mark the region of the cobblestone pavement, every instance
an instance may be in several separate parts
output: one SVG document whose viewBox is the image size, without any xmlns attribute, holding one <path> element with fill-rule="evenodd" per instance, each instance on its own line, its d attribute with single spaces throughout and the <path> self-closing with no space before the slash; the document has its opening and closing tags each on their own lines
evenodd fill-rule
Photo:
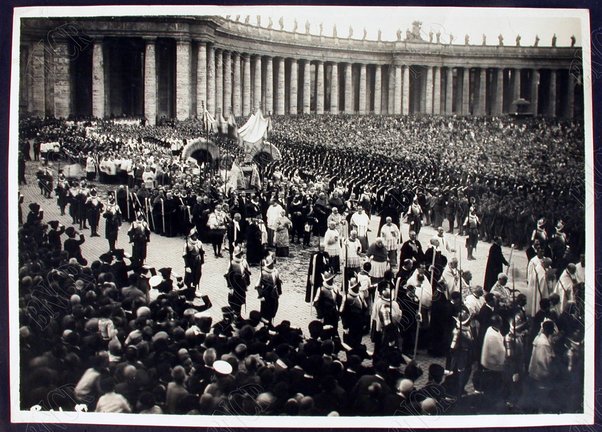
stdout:
<svg viewBox="0 0 602 432">
<path fill-rule="evenodd" d="M 283 283 L 283 294 L 280 299 L 280 305 L 275 321 L 289 320 L 292 326 L 307 332 L 307 326 L 315 317 L 315 313 L 304 300 L 309 257 L 313 251 L 317 250 L 318 240 L 314 238 L 311 246 L 307 248 L 291 243 L 291 257 L 278 259 L 276 267 L 280 272 Z M 221 319 L 221 307 L 227 305 L 227 290 L 223 276 L 227 270 L 229 260 L 227 253 L 221 258 L 215 258 L 210 244 L 205 244 L 205 261 L 201 283 L 200 294 L 208 294 L 213 305 L 209 311 L 215 321 Z M 146 264 L 156 268 L 171 267 L 175 274 L 184 276 L 184 266 L 182 255 L 184 237 L 171 238 L 160 236 L 153 233 L 149 243 Z M 40 193 L 35 176 L 38 162 L 28 162 L 26 170 L 27 185 L 20 186 L 19 191 L 24 195 L 23 212 L 26 217 L 29 203 L 38 202 L 44 212 L 44 221 L 58 220 L 65 226 L 71 226 L 71 219 L 69 215 L 62 216 L 53 193 L 53 198 L 44 198 Z M 476 261 L 468 261 L 466 251 L 463 246 L 465 238 L 445 233 L 450 245 L 457 250 L 456 254 L 462 263 L 462 269 L 472 271 L 474 285 L 481 285 L 484 279 L 485 267 L 490 243 L 479 242 L 475 255 Z M 108 241 L 103 238 L 104 224 L 101 217 L 99 229 L 100 237 L 90 237 L 89 229 L 83 231 L 87 241 L 82 245 L 83 256 L 91 262 L 108 250 Z M 527 265 L 527 261 L 524 251 L 515 250 L 512 259 L 515 264 L 515 287 L 526 293 L 527 287 L 525 274 Z M 253 288 L 259 277 L 259 268 L 252 268 L 251 284 L 247 297 L 246 310 L 242 309 L 244 317 L 252 310 L 260 310 L 256 292 Z M 117 246 L 131 254 L 131 248 L 126 234 L 130 224 L 124 221 L 118 237 Z M 417 361 L 425 372 L 421 381 L 426 379 L 428 365 L 433 362 L 443 364 L 445 360 L 440 358 L 434 359 L 419 351 Z M 420 231 L 418 238 L 425 249 L 431 237 L 436 234 L 436 230 L 427 226 Z M 379 216 L 373 216 L 371 222 L 371 233 L 370 240 L 374 240 L 379 225 Z M 95 184 L 102 199 L 106 199 L 106 190 L 116 186 Z M 401 229 L 403 240 L 408 239 L 408 225 L 404 223 Z M 503 251 L 506 258 L 510 256 L 510 248 L 504 247 Z M 370 347 L 369 337 L 365 337 L 364 342 Z"/>
</svg>

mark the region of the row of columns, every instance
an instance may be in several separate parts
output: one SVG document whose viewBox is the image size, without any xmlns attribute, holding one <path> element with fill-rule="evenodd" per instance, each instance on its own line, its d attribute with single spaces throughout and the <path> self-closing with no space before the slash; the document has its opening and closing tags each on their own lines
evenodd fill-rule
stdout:
<svg viewBox="0 0 602 432">
<path fill-rule="evenodd" d="M 260 108 L 275 115 L 310 113 L 312 96 L 315 97 L 315 110 L 316 114 L 339 113 L 409 114 L 416 112 L 428 114 L 497 115 L 518 110 L 514 102 L 522 97 L 530 102 L 529 112 L 555 116 L 558 110 L 558 72 L 552 69 L 547 72 L 546 87 L 540 85 L 540 70 L 530 69 L 523 73 L 521 69 L 418 66 L 395 64 L 389 66 L 360 64 L 356 66 L 356 84 L 353 63 L 344 63 L 341 67 L 335 62 L 289 59 L 278 57 L 263 56 L 224 50 L 203 42 L 193 44 L 188 40 L 178 40 L 175 47 L 175 116 L 180 120 L 202 115 L 204 107 L 212 114 L 222 113 L 227 116 L 231 110 L 236 116 L 246 116 Z M 54 79 L 51 83 L 55 116 L 64 117 L 69 115 L 69 88 L 70 84 L 68 45 L 64 43 L 53 47 L 51 65 Z M 156 38 L 146 38 L 144 48 L 144 115 L 152 123 L 156 119 L 158 99 Z M 92 115 L 102 118 L 110 114 L 106 110 L 105 63 L 102 38 L 92 42 Z M 48 82 L 43 79 L 48 63 L 40 44 L 32 47 L 32 85 L 30 90 L 33 107 L 39 107 L 41 99 L 48 106 Z M 569 72 L 565 93 L 562 97 L 564 117 L 572 117 L 574 110 L 574 93 L 576 78 Z M 546 103 L 544 113 L 539 108 L 539 93 L 543 89 Z M 388 77 L 383 76 L 385 67 L 389 72 Z M 47 106 L 37 111 L 49 111 Z"/>
</svg>

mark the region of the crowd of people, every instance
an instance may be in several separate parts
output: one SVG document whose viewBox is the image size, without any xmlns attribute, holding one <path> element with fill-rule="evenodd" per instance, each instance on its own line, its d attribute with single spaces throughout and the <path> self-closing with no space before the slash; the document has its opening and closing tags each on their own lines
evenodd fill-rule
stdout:
<svg viewBox="0 0 602 432">
<path fill-rule="evenodd" d="M 484 412 L 554 412 L 579 410 L 583 389 L 583 258 L 575 263 L 582 246 L 583 215 L 573 208 L 584 187 L 576 181 L 583 166 L 582 134 L 578 125 L 532 120 L 453 118 L 448 117 L 275 117 L 271 140 L 281 151 L 283 160 L 262 167 L 262 188 L 239 192 L 226 186 L 223 171 L 179 157 L 183 143 L 205 131 L 201 122 L 192 121 L 162 126 L 127 125 L 104 121 L 66 123 L 24 119 L 20 136 L 24 163 L 38 142 L 58 141 L 65 159 L 84 165 L 87 179 L 71 179 L 61 171 L 55 180 L 48 159 L 36 175 L 42 197 L 55 196 L 62 215 L 68 211 L 74 226 L 65 228 L 56 221 L 45 221 L 38 204 L 32 204 L 19 232 L 20 324 L 23 408 L 38 404 L 44 409 L 81 407 L 102 412 L 322 415 L 403 415 Z M 443 220 L 451 232 L 456 228 L 467 237 L 468 254 L 480 237 L 529 246 L 529 283 L 533 299 L 511 290 L 499 259 L 492 252 L 483 288 L 460 269 L 443 234 Z M 309 260 L 306 301 L 317 309 L 318 319 L 310 324 L 305 336 L 287 321 L 275 322 L 281 290 L 276 259 L 287 256 L 290 241 L 310 246 L 312 237 L 320 238 L 320 248 Z M 222 321 L 214 324 L 204 311 L 212 305 L 207 296 L 198 301 L 205 243 L 211 243 L 215 257 L 221 259 L 224 241 L 231 261 L 224 285 L 230 290 Z M 153 269 L 144 264 L 151 233 L 186 237 L 183 254 L 187 275 L 181 280 L 170 275 L 170 269 Z M 96 236 L 102 215 L 110 251 L 89 263 L 81 254 L 85 228 Z M 418 348 L 445 360 L 445 366 L 430 364 L 427 386 L 417 389 L 413 383 L 423 373 L 413 360 Z M 257 291 L 262 308 L 242 315 L 252 266 L 261 266 Z M 131 260 L 115 244 L 115 226 L 130 220 Z M 424 250 L 416 236 L 424 223 L 440 229 Z M 243 153 L 234 141 L 216 137 L 218 145 L 235 160 Z M 89 182 L 116 183 L 106 201 Z M 369 221 L 376 213 L 381 216 L 380 230 L 369 238 Z M 576 396 L 559 400 L 554 394 L 562 386 Z M 404 219 L 410 226 L 409 238 L 404 242 L 400 228 Z M 123 174 L 101 169 L 108 161 Z M 469 380 L 476 391 L 467 395 Z M 554 164 L 566 167 L 554 173 Z"/>
</svg>

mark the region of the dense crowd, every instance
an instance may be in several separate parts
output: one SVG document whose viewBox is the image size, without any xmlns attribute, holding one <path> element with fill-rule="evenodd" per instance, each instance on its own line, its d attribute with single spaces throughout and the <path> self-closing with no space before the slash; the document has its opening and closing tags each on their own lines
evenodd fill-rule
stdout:
<svg viewBox="0 0 602 432">
<path fill-rule="evenodd" d="M 42 164 L 37 174 L 41 195 L 55 196 L 63 214 L 68 211 L 74 225 L 97 234 L 101 214 L 105 219 L 110 252 L 89 262 L 77 253 L 85 235 L 46 220 L 34 203 L 19 231 L 22 407 L 75 409 L 79 404 L 100 412 L 323 415 L 396 415 L 579 411 L 583 382 L 583 262 L 572 265 L 582 245 L 583 214 L 574 211 L 576 197 L 566 194 L 583 169 L 582 134 L 576 125 L 533 120 L 450 118 L 445 117 L 275 117 L 271 141 L 281 149 L 283 160 L 261 168 L 264 181 L 252 191 L 235 192 L 222 171 L 179 158 L 182 144 L 203 134 L 203 124 L 195 121 L 153 127 L 101 121 L 68 124 L 28 119 L 21 124 L 22 161 L 41 142 L 58 141 L 64 159 L 86 166 L 88 180 L 119 184 L 106 203 L 86 181 L 74 181 Z M 446 254 L 443 231 L 423 250 L 415 235 L 423 223 L 441 226 L 444 220 L 467 235 L 467 246 L 484 237 L 532 246 L 529 283 L 547 288 L 532 300 L 510 290 L 500 263 L 490 263 L 494 281 L 480 288 Z M 205 312 L 211 301 L 195 297 L 198 280 L 172 278 L 168 269 L 153 270 L 143 264 L 150 231 L 167 236 L 187 235 L 184 257 L 188 273 L 196 273 L 187 255 L 192 250 L 202 266 L 202 241 L 212 243 L 217 258 L 226 238 L 231 261 L 227 282 L 230 293 L 222 321 L 214 324 Z M 278 302 L 277 270 L 269 247 L 285 258 L 291 239 L 309 245 L 311 236 L 319 236 L 323 246 L 311 259 L 306 300 L 316 308 L 319 320 L 310 323 L 306 336 L 288 322 L 274 323 Z M 115 250 L 111 224 L 127 219 L 141 234 L 134 242 L 131 264 L 126 265 L 123 250 Z M 445 358 L 445 367 L 433 363 L 428 369 L 428 383 L 420 389 L 413 384 L 424 371 L 410 361 L 417 335 L 430 356 Z M 240 315 L 249 284 L 248 273 L 253 265 L 261 265 L 258 294 L 265 299 L 260 310 Z M 236 161 L 242 151 L 233 140 L 218 137 L 217 144 Z M 367 238 L 369 218 L 380 213 L 379 238 Z M 404 217 L 413 231 L 405 243 L 399 230 Z M 550 288 L 549 269 L 555 269 L 559 281 Z M 561 387 L 574 397 L 559 399 L 554 395 Z M 375 348 L 369 353 L 364 342 L 368 332 Z M 345 279 L 343 291 L 333 281 L 337 276 Z M 477 392 L 466 394 L 469 380 Z M 563 164 L 566 168 L 556 173 L 553 164 Z M 120 169 L 102 171 L 106 163 Z"/>
<path fill-rule="evenodd" d="M 369 192 L 381 203 L 387 190 L 400 202 L 406 194 L 417 195 L 428 220 L 434 219 L 433 226 L 439 226 L 445 219 L 463 221 L 469 207 L 461 202 L 465 196 L 475 203 L 481 220 L 481 237 L 487 240 L 499 235 L 509 244 L 525 246 L 529 243 L 532 227 L 539 218 L 545 217 L 551 229 L 555 220 L 562 218 L 575 234 L 575 244 L 582 245 L 584 226 L 584 182 L 583 178 L 584 156 L 583 128 L 581 124 L 541 119 L 487 118 L 478 117 L 396 116 L 303 116 L 274 118 L 271 139 L 281 150 L 291 169 L 300 167 L 312 173 L 333 176 L 351 193 Z M 406 200 L 401 207 L 406 209 L 410 202 Z"/>
</svg>

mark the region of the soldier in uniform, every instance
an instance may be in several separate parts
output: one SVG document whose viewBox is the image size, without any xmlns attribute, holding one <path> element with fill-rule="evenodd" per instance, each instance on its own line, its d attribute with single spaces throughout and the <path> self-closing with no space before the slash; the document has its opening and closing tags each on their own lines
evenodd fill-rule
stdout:
<svg viewBox="0 0 602 432">
<path fill-rule="evenodd" d="M 150 229 L 144 218 L 144 214 L 139 210 L 136 215 L 136 220 L 132 223 L 128 232 L 129 240 L 132 245 L 132 256 L 131 260 L 133 268 L 140 268 L 144 263 L 147 253 L 147 244 L 150 240 Z"/>
<path fill-rule="evenodd" d="M 86 229 L 86 203 L 88 198 L 89 192 L 86 181 L 82 180 L 78 189 L 75 196 L 75 205 L 76 223 L 79 223 L 79 229 Z"/>
<path fill-rule="evenodd" d="M 423 212 L 422 208 L 418 202 L 418 198 L 419 197 L 415 196 L 412 203 L 409 208 L 407 214 L 407 220 L 409 225 L 409 229 L 414 232 L 418 235 L 422 226 L 422 222 Z"/>
<path fill-rule="evenodd" d="M 359 295 L 360 282 L 354 277 L 349 280 L 349 287 L 341 315 L 342 323 L 344 330 L 344 341 L 353 348 L 357 347 L 361 344 L 366 311 L 367 307 L 363 296 Z"/>
<path fill-rule="evenodd" d="M 250 277 L 251 273 L 243 257 L 244 253 L 240 246 L 236 246 L 233 251 L 231 260 L 227 274 L 225 276 L 227 281 L 227 285 L 229 290 L 228 295 L 228 303 L 234 312 L 237 318 L 241 319 L 241 308 L 246 302 L 246 294 L 248 287 L 250 284 Z"/>
<path fill-rule="evenodd" d="M 258 292 L 258 297 L 261 302 L 260 309 L 261 318 L 265 323 L 272 324 L 273 320 L 277 313 L 279 305 L 279 298 L 282 293 L 282 282 L 279 276 L 278 270 L 274 268 L 274 258 L 270 252 L 264 260 L 261 275 L 256 288 Z"/>
<path fill-rule="evenodd" d="M 464 228 L 466 229 L 468 236 L 466 240 L 466 246 L 468 253 L 468 260 L 475 260 L 473 254 L 473 250 L 475 250 L 478 242 L 479 229 L 480 221 L 477 215 L 476 215 L 474 207 L 470 207 L 469 213 L 464 222 Z"/>
<path fill-rule="evenodd" d="M 90 191 L 90 195 L 87 199 L 86 204 L 86 211 L 88 222 L 90 225 L 91 237 L 99 237 L 98 231 L 98 227 L 100 220 L 101 213 L 104 207 L 103 203 L 98 198 L 96 189 L 92 188 Z"/>
<path fill-rule="evenodd" d="M 335 274 L 328 271 L 322 274 L 323 285 L 318 289 L 314 299 L 314 305 L 316 309 L 318 319 L 322 320 L 324 325 L 329 325 L 333 327 L 336 333 L 339 319 L 338 302 L 340 294 L 334 284 Z"/>
<path fill-rule="evenodd" d="M 186 240 L 183 250 L 183 257 L 185 265 L 185 277 L 184 282 L 187 288 L 187 298 L 194 298 L 195 292 L 199 287 L 200 281 L 202 274 L 202 266 L 204 263 L 204 255 L 205 253 L 201 242 L 198 238 L 198 234 L 195 228 L 192 228 Z"/>
<path fill-rule="evenodd" d="M 108 199 L 108 203 L 105 209 L 103 216 L 105 219 L 105 237 L 109 243 L 109 252 L 115 252 L 115 246 L 118 236 L 118 232 L 122 222 L 122 217 L 120 209 L 116 203 L 114 194 L 110 191 Z"/>
</svg>

